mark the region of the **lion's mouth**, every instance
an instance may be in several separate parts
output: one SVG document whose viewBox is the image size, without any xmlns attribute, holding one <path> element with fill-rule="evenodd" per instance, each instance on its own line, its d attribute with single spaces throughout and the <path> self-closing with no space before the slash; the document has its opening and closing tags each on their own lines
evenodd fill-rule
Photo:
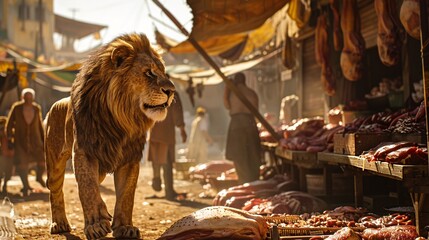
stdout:
<svg viewBox="0 0 429 240">
<path fill-rule="evenodd" d="M 165 103 L 158 105 L 154 105 L 144 104 L 144 107 L 147 109 L 151 109 L 164 108 L 168 107 L 168 102 L 165 102 Z"/>
</svg>

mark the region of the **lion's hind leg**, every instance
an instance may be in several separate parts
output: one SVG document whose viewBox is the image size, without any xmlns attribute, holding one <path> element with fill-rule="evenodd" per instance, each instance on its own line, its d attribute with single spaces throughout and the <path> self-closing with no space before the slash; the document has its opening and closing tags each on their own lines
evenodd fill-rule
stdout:
<svg viewBox="0 0 429 240">
<path fill-rule="evenodd" d="M 61 100 L 53 105 L 47 117 L 45 132 L 46 139 L 45 140 L 45 154 L 47 169 L 47 186 L 50 191 L 50 197 L 52 221 L 50 232 L 54 234 L 66 232 L 70 232 L 71 229 L 66 216 L 63 190 L 64 178 L 67 160 L 71 157 L 71 149 L 68 149 L 65 138 L 66 133 L 65 129 L 66 129 L 67 100 Z"/>
</svg>

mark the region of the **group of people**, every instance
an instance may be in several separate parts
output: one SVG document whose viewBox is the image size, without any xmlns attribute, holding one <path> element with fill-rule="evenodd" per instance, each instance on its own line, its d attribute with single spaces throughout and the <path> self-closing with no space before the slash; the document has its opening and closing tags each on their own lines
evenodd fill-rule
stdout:
<svg viewBox="0 0 429 240">
<path fill-rule="evenodd" d="M 7 117 L 3 116 L 0 117 L 1 154 L 0 159 L 0 184 L 2 178 L 4 179 L 2 189 L 2 194 L 7 194 L 7 183 L 11 178 L 14 167 L 21 180 L 23 187 L 20 192 L 26 197 L 32 189 L 28 180 L 29 169 L 32 165 L 36 167 L 36 180 L 42 187 L 46 187 L 45 181 L 43 175 L 45 170 L 44 151 L 44 132 L 41 107 L 34 101 L 35 91 L 30 88 L 24 88 L 21 93 L 21 100 L 12 105 Z"/>
<path fill-rule="evenodd" d="M 32 188 L 29 183 L 28 176 L 30 166 L 36 166 L 36 181 L 46 188 L 43 176 L 45 170 L 44 153 L 44 134 L 41 107 L 34 101 L 35 93 L 33 89 L 24 88 L 21 95 L 22 99 L 12 105 L 7 117 L 1 115 L 0 120 L 1 154 L 0 159 L 0 179 L 4 179 L 3 185 L 1 189 L 3 194 L 7 194 L 7 183 L 11 178 L 14 167 L 21 180 L 23 187 L 21 191 L 24 196 L 28 195 Z M 240 183 L 250 182 L 259 179 L 260 155 L 260 145 L 257 127 L 254 116 L 246 106 L 229 88 L 225 87 L 224 98 L 224 104 L 229 113 L 231 118 L 228 131 L 225 158 L 234 162 L 237 175 Z M 186 142 L 188 137 L 186 131 L 182 103 L 179 95 L 175 93 L 175 100 L 169 109 L 166 119 L 155 124 L 150 133 L 149 148 L 149 159 L 152 163 L 153 174 L 152 187 L 155 191 L 162 191 L 162 178 L 163 180 L 166 199 L 173 200 L 184 196 L 174 190 L 173 182 L 173 164 L 175 162 L 176 126 L 179 130 L 182 143 Z M 196 110 L 196 115 L 192 123 L 188 148 L 188 158 L 201 162 L 207 162 L 207 155 L 208 147 L 213 141 L 208 131 L 208 122 L 206 110 L 199 106 Z M 258 104 L 258 96 L 252 89 L 246 86 L 244 73 L 237 73 L 232 80 L 240 92 L 245 96 L 257 110 Z"/>
</svg>

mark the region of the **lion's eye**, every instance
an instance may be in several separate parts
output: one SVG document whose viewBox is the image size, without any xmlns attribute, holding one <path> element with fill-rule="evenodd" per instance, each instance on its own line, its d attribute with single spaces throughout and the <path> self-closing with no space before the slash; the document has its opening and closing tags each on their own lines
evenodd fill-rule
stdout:
<svg viewBox="0 0 429 240">
<path fill-rule="evenodd" d="M 153 70 L 149 70 L 145 72 L 146 76 L 151 79 L 156 79 L 156 75 L 151 71 Z"/>
</svg>

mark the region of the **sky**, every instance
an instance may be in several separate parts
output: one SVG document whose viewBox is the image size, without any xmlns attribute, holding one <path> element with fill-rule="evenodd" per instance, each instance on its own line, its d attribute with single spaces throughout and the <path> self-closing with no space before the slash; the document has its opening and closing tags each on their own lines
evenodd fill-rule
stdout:
<svg viewBox="0 0 429 240">
<path fill-rule="evenodd" d="M 84 51 L 101 43 L 106 43 L 118 36 L 125 33 L 136 32 L 146 34 L 152 43 L 156 43 L 154 35 L 155 26 L 161 33 L 178 41 L 184 41 L 186 38 L 160 9 L 150 0 L 58 0 L 54 0 L 54 13 L 66 17 L 86 22 L 104 25 L 108 26 L 107 30 L 101 30 L 102 41 L 97 41 L 91 36 L 76 42 L 75 47 L 77 51 Z M 185 0 L 159 0 L 185 27 L 189 32 L 192 27 L 192 18 L 191 11 Z M 161 20 L 161 23 L 153 18 Z M 57 41 L 58 36 L 54 39 Z"/>
</svg>

